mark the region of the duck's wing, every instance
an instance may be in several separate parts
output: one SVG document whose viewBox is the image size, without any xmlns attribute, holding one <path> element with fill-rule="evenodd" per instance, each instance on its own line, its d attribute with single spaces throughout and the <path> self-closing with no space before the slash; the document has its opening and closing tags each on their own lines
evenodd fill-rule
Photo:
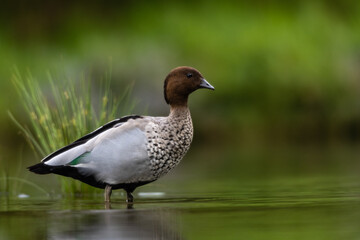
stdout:
<svg viewBox="0 0 360 240">
<path fill-rule="evenodd" d="M 144 117 L 136 115 L 132 115 L 130 116 L 126 116 L 119 119 L 114 120 L 106 124 L 94 131 L 84 136 L 70 144 L 54 152 L 47 156 L 38 164 L 28 167 L 30 171 L 40 174 L 44 174 L 51 173 L 51 169 L 50 169 L 45 166 L 66 166 L 70 165 L 74 166 L 78 163 L 81 163 L 80 159 L 84 159 L 88 152 L 91 152 L 96 145 L 96 140 L 105 136 L 109 135 L 116 130 L 122 126 L 130 120 L 136 120 Z"/>
</svg>

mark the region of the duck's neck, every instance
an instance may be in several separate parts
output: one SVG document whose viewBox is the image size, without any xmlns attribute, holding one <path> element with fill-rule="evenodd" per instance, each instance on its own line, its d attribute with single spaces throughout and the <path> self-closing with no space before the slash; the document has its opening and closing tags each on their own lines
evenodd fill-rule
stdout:
<svg viewBox="0 0 360 240">
<path fill-rule="evenodd" d="M 174 118 L 178 119 L 190 117 L 190 111 L 187 105 L 183 105 L 185 106 L 170 106 L 170 111 L 169 118 Z"/>
</svg>

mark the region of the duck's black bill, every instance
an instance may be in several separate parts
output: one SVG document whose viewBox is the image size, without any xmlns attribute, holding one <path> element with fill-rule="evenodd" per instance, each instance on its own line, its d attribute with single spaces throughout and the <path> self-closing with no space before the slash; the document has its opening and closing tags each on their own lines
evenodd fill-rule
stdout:
<svg viewBox="0 0 360 240">
<path fill-rule="evenodd" d="M 203 78 L 199 86 L 200 88 L 204 88 L 212 90 L 216 89 Z"/>
</svg>

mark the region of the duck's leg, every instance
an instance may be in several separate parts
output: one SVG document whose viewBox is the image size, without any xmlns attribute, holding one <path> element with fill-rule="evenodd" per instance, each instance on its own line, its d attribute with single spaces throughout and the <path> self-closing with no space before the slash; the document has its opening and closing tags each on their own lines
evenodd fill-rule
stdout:
<svg viewBox="0 0 360 240">
<path fill-rule="evenodd" d="M 127 200 L 125 201 L 129 204 L 132 204 L 133 202 L 133 198 L 132 191 L 130 190 L 126 190 L 127 196 Z"/>
<path fill-rule="evenodd" d="M 105 202 L 110 202 L 110 199 L 112 191 L 112 187 L 110 185 L 106 185 L 105 190 L 104 196 L 105 198 Z"/>
<path fill-rule="evenodd" d="M 132 194 L 133 190 L 130 190 L 126 189 L 127 197 L 126 201 L 127 203 L 127 209 L 133 209 L 133 196 Z"/>
</svg>

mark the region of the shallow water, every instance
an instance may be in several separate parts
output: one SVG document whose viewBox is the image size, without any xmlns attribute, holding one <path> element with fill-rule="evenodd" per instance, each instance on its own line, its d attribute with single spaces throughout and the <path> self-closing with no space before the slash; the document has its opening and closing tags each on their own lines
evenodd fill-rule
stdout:
<svg viewBox="0 0 360 240">
<path fill-rule="evenodd" d="M 102 195 L 96 198 L 80 199 L 73 199 L 65 197 L 12 199 L 1 198 L 0 213 L 0 239 L 328 239 L 360 239 L 360 183 L 356 177 L 307 177 L 298 178 L 271 180 L 272 181 L 255 180 L 240 184 L 219 183 L 201 192 L 190 187 L 188 192 L 180 192 L 176 191 L 148 194 L 140 189 L 135 195 L 135 203 L 132 209 L 128 209 L 121 194 L 115 194 L 111 208 L 106 210 L 102 200 Z"/>
</svg>

